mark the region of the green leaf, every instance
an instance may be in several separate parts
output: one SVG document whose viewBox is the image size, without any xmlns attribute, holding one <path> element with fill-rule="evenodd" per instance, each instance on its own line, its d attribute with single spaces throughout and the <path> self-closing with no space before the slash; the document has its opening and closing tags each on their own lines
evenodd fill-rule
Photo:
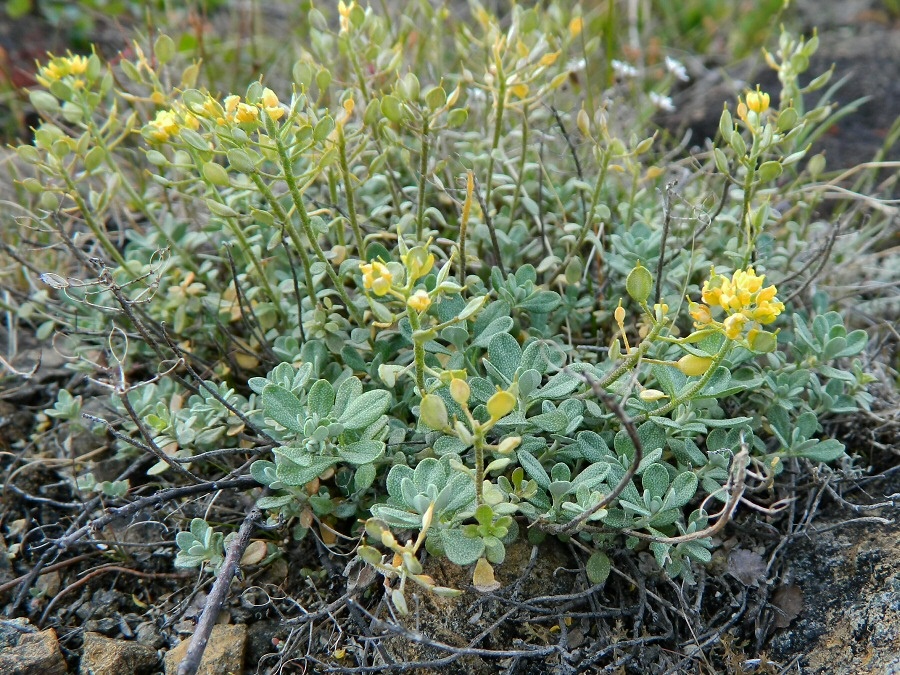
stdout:
<svg viewBox="0 0 900 675">
<path fill-rule="evenodd" d="M 275 384 L 267 384 L 263 390 L 261 398 L 261 403 L 264 414 L 288 429 L 296 433 L 302 433 L 303 407 L 299 399 L 292 393 L 282 386 Z"/>
<path fill-rule="evenodd" d="M 802 452 L 796 453 L 799 456 L 805 457 L 813 461 L 822 462 L 830 462 L 835 460 L 844 455 L 845 447 L 842 443 L 834 439 L 827 439 L 816 443 L 811 447 L 803 450 Z"/>
<path fill-rule="evenodd" d="M 690 501 L 696 492 L 698 484 L 698 477 L 692 472 L 686 472 L 678 475 L 673 482 L 665 498 L 662 509 L 673 509 L 682 507 Z"/>
<path fill-rule="evenodd" d="M 442 537 L 445 553 L 448 559 L 452 562 L 458 565 L 468 565 L 474 563 L 481 557 L 484 552 L 484 542 L 479 538 L 470 538 L 465 536 L 461 530 L 455 529 L 444 531 Z"/>
<path fill-rule="evenodd" d="M 522 355 L 522 351 L 517 340 L 508 333 L 504 332 L 496 334 L 492 337 L 488 345 L 488 360 L 505 377 L 511 382 L 520 363 Z"/>
<path fill-rule="evenodd" d="M 376 420 L 387 411 L 390 405 L 391 395 L 389 391 L 377 389 L 362 394 L 354 400 L 350 401 L 338 420 L 346 429 L 353 430 L 364 428 Z"/>
<path fill-rule="evenodd" d="M 334 405 L 335 399 L 335 392 L 331 383 L 324 379 L 320 379 L 314 383 L 310 389 L 307 400 L 308 411 L 325 418 L 331 411 Z"/>
<path fill-rule="evenodd" d="M 611 572 L 611 562 L 608 556 L 602 551 L 595 551 L 590 557 L 587 562 L 585 568 L 586 573 L 589 580 L 592 584 L 600 584 L 606 581 Z"/>
<path fill-rule="evenodd" d="M 643 471 L 642 478 L 642 485 L 645 491 L 649 493 L 652 497 L 662 497 L 665 493 L 669 486 L 669 475 L 667 469 L 662 464 L 654 463 L 649 466 Z"/>
<path fill-rule="evenodd" d="M 302 466 L 286 459 L 277 463 L 276 476 L 288 486 L 303 486 L 316 478 L 327 469 L 338 462 L 338 458 L 330 457 L 314 457 L 310 456 L 308 465 Z M 276 456 L 279 452 L 278 449 L 275 450 Z"/>
<path fill-rule="evenodd" d="M 338 446 L 338 453 L 343 460 L 355 465 L 364 465 L 372 463 L 381 457 L 384 452 L 385 445 L 382 441 L 369 440 L 355 442 L 345 446 Z"/>
<path fill-rule="evenodd" d="M 516 453 L 519 463 L 530 477 L 542 488 L 546 490 L 550 487 L 550 477 L 537 458 L 530 453 L 524 450 L 520 450 Z"/>
<path fill-rule="evenodd" d="M 495 318 L 489 325 L 484 328 L 472 344 L 476 346 L 484 348 L 488 346 L 493 337 L 501 333 L 506 333 L 513 327 L 514 323 L 513 319 L 508 316 Z"/>
<path fill-rule="evenodd" d="M 377 476 L 377 472 L 376 467 L 372 464 L 364 464 L 358 467 L 354 475 L 354 487 L 356 491 L 364 490 L 371 486 Z"/>
</svg>

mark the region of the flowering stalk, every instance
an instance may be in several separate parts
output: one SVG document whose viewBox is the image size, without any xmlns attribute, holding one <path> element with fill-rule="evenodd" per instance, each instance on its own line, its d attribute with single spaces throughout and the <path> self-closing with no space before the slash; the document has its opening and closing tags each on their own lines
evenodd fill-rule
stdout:
<svg viewBox="0 0 900 675">
<path fill-rule="evenodd" d="M 357 247 L 357 252 L 360 258 L 365 258 L 364 243 L 364 239 L 358 222 L 358 218 L 355 205 L 355 196 L 352 181 L 352 175 L 349 168 L 347 157 L 346 146 L 343 123 L 337 123 L 337 132 L 339 155 L 339 161 L 346 195 L 348 215 L 353 232 Z"/>
<path fill-rule="evenodd" d="M 312 247 L 315 254 L 323 264 L 328 275 L 352 318 L 359 326 L 363 326 L 363 319 L 349 297 L 343 284 L 337 275 L 318 242 L 316 235 L 314 231 L 294 174 L 292 161 L 272 119 L 266 116 L 265 122 L 267 133 L 275 140 L 277 150 L 284 174 L 285 181 L 288 186 L 292 199 L 300 219 L 304 232 Z M 300 244 L 295 239 L 295 245 Z M 290 233 L 294 228 L 289 228 Z M 287 221 L 286 226 L 291 222 Z"/>
<path fill-rule="evenodd" d="M 426 392 L 424 379 L 426 366 L 425 361 L 425 350 L 423 340 L 417 337 L 416 333 L 421 330 L 421 323 L 419 315 L 415 309 L 409 308 L 408 316 L 413 332 L 414 361 L 415 365 L 417 387 L 421 396 L 425 396 Z"/>
</svg>

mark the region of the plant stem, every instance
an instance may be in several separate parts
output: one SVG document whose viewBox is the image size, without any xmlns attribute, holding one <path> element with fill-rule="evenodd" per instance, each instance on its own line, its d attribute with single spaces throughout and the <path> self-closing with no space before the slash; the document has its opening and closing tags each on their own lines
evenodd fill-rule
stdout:
<svg viewBox="0 0 900 675">
<path fill-rule="evenodd" d="M 624 360 L 622 364 L 609 373 L 596 384 L 601 388 L 605 389 L 641 360 L 663 327 L 663 323 L 660 322 L 653 326 L 650 333 L 646 337 L 628 357 Z"/>
<path fill-rule="evenodd" d="M 421 242 L 424 240 L 425 200 L 425 193 L 428 165 L 429 143 L 429 121 L 427 115 L 423 115 L 422 126 L 422 134 L 418 189 L 416 225 L 416 235 L 417 241 Z"/>
<path fill-rule="evenodd" d="M 468 170 L 466 181 L 466 198 L 464 203 L 460 220 L 459 249 L 460 258 L 459 277 L 459 281 L 460 285 L 465 284 L 466 274 L 466 246 L 467 228 L 470 215 L 474 188 L 474 175 L 472 170 Z"/>
<path fill-rule="evenodd" d="M 733 345 L 732 341 L 726 338 L 722 346 L 714 357 L 707 371 L 681 396 L 668 402 L 667 404 L 657 409 L 652 412 L 653 416 L 659 416 L 666 415 L 679 405 L 693 398 L 696 394 L 700 392 L 713 376 L 717 368 L 721 363 L 730 351 Z M 635 418 L 634 422 L 642 422 L 649 418 L 650 414 L 643 414 Z"/>
<path fill-rule="evenodd" d="M 340 166 L 344 184 L 347 204 L 348 216 L 354 236 L 357 247 L 357 251 L 359 259 L 364 259 L 365 256 L 363 235 L 359 226 L 355 203 L 355 195 L 352 183 L 352 177 L 347 159 L 345 138 L 343 124 L 338 123 L 338 142 Z"/>
<path fill-rule="evenodd" d="M 414 334 L 413 339 L 415 368 L 416 372 L 416 381 L 420 396 L 424 397 L 426 393 L 425 386 L 425 353 L 424 344 L 415 338 L 415 333 L 421 329 L 421 322 L 417 311 L 409 307 L 408 316 Z"/>
<path fill-rule="evenodd" d="M 266 126 L 269 136 L 275 140 L 284 178 L 289 190 L 293 202 L 299 216 L 305 234 L 316 256 L 325 265 L 325 270 L 346 307 L 351 317 L 359 327 L 363 325 L 363 319 L 358 310 L 350 299 L 344 286 L 318 242 L 295 177 L 292 161 L 273 121 L 267 117 Z M 300 244 L 298 236 L 295 240 L 292 234 L 295 245 Z M 289 231 L 295 230 L 291 225 Z"/>
<path fill-rule="evenodd" d="M 61 165 L 59 174 L 63 179 L 68 189 L 68 195 L 76 204 L 85 222 L 94 235 L 98 240 L 103 248 L 124 270 L 128 269 L 126 261 L 122 255 L 115 246 L 109 239 L 104 229 L 94 218 L 93 214 L 89 209 L 78 190 L 68 172 L 66 172 Z"/>
<path fill-rule="evenodd" d="M 476 498 L 476 508 L 484 503 L 483 494 L 483 487 L 485 467 L 484 458 L 484 439 L 477 433 L 473 444 L 475 457 L 475 477 L 474 475 Z"/>
<path fill-rule="evenodd" d="M 251 177 L 254 183 L 269 203 L 275 213 L 276 217 L 280 220 L 285 231 L 291 239 L 300 257 L 305 278 L 307 294 L 312 307 L 316 306 L 315 288 L 310 269 L 310 260 L 306 248 L 292 224 L 289 216 L 276 197 L 258 174 L 254 172 Z"/>
</svg>

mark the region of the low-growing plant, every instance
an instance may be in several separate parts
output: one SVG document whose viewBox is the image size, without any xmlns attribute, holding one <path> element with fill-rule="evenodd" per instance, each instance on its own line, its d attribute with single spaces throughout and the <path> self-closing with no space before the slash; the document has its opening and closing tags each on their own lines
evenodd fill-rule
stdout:
<svg viewBox="0 0 900 675">
<path fill-rule="evenodd" d="M 164 34 L 112 66 L 96 56 L 55 56 L 43 65 L 31 101 L 42 117 L 33 142 L 15 149 L 22 163 L 19 236 L 65 250 L 65 268 L 42 269 L 24 261 L 23 276 L 36 288 L 41 278 L 54 292 L 30 299 L 29 320 L 112 397 L 105 419 L 122 455 L 149 454 L 154 481 L 250 476 L 267 489 L 256 501 L 272 528 L 289 528 L 294 537 L 349 538 L 379 574 L 397 611 L 407 612 L 406 582 L 453 596 L 423 570 L 422 551 L 473 567 L 474 587 L 491 591 L 511 541 L 560 536 L 586 554 L 589 580 L 602 584 L 621 551 L 650 550 L 663 573 L 692 582 L 696 566 L 710 562 L 718 533 L 742 504 L 773 515 L 786 505 L 770 492 L 782 471 L 798 462 L 849 462 L 843 443 L 824 434 L 822 420 L 869 406 L 863 330 L 849 330 L 823 294 L 806 294 L 813 262 L 833 255 L 831 244 L 811 254 L 807 243 L 830 227 L 812 215 L 824 196 L 808 186 L 824 171 L 824 159 L 806 153 L 835 110 L 827 95 L 811 101 L 831 72 L 800 84 L 817 41 L 784 34 L 769 61 L 778 71 L 782 92 L 749 89 L 723 108 L 716 140 L 689 153 L 653 126 L 653 111 L 668 104 L 666 70 L 682 75 L 683 66 L 671 59 L 644 79 L 625 60 L 606 61 L 590 15 L 558 3 L 547 9 L 515 7 L 503 23 L 474 2 L 471 24 L 425 2 L 410 3 L 411 20 L 393 19 L 353 2 L 339 2 L 336 16 L 309 11 L 310 37 L 285 82 L 273 71 L 234 94 L 204 88 L 203 69 Z M 177 536 L 177 566 L 222 565 L 225 539 L 201 518 Z M 63 389 L 49 416 L 77 423 L 81 400 Z M 122 483 L 82 485 L 118 497 Z M 593 76 L 605 67 L 618 71 L 610 81 Z"/>
</svg>

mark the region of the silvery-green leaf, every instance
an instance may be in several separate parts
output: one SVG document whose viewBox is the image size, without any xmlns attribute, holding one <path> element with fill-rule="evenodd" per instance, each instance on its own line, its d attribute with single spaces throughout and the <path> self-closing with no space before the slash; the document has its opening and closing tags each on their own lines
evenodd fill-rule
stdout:
<svg viewBox="0 0 900 675">
<path fill-rule="evenodd" d="M 351 464 L 358 465 L 365 465 L 375 461 L 383 455 L 385 446 L 383 442 L 371 440 L 364 440 L 345 445 L 338 446 L 338 453 L 343 460 Z"/>
<path fill-rule="evenodd" d="M 606 581 L 611 572 L 611 562 L 607 555 L 601 551 L 595 551 L 588 560 L 585 566 L 585 570 L 589 580 L 593 584 L 600 584 Z"/>
<path fill-rule="evenodd" d="M 663 508 L 668 509 L 680 508 L 689 502 L 693 497 L 696 492 L 698 484 L 698 477 L 692 472 L 686 472 L 678 475 L 674 480 L 671 485 L 664 501 Z"/>
<path fill-rule="evenodd" d="M 390 393 L 385 390 L 376 389 L 362 394 L 350 400 L 338 420 L 347 429 L 352 430 L 364 428 L 373 422 L 386 412 L 390 405 L 391 397 Z"/>
<path fill-rule="evenodd" d="M 303 406 L 298 398 L 292 393 L 280 385 L 269 384 L 262 390 L 261 403 L 264 414 L 272 419 L 282 426 L 296 433 L 302 433 Z"/>
<path fill-rule="evenodd" d="M 534 479 L 538 486 L 546 490 L 549 488 L 551 482 L 550 477 L 537 458 L 532 455 L 528 452 L 520 449 L 516 454 L 520 464 L 523 468 L 530 478 Z"/>
<path fill-rule="evenodd" d="M 452 562 L 458 565 L 469 565 L 474 563 L 481 557 L 484 552 L 484 542 L 479 538 L 466 538 L 460 530 L 453 529 L 443 532 L 443 543 L 446 556 Z"/>
<path fill-rule="evenodd" d="M 645 491 L 655 497 L 661 497 L 668 489 L 670 480 L 668 470 L 661 464 L 656 463 L 648 466 L 642 473 L 642 485 Z"/>
<path fill-rule="evenodd" d="M 321 379 L 313 384 L 309 391 L 307 401 L 307 405 L 309 412 L 325 417 L 329 414 L 334 406 L 335 400 L 335 392 L 333 387 L 329 381 Z"/>
</svg>

